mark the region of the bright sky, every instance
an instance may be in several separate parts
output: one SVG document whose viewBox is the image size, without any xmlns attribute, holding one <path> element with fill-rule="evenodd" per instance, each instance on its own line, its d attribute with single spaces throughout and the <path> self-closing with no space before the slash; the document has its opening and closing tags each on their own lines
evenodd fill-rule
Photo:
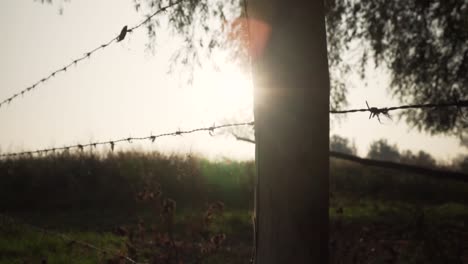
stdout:
<svg viewBox="0 0 468 264">
<path fill-rule="evenodd" d="M 144 136 L 211 125 L 215 122 L 219 124 L 249 112 L 252 106 L 252 85 L 241 69 L 219 56 L 215 58 L 220 66 L 220 71 L 215 71 L 209 62 L 196 72 L 193 86 L 189 86 L 179 78 L 179 74 L 167 75 L 170 58 L 180 43 L 163 29 L 156 30 L 159 38 L 154 55 L 146 50 L 145 45 L 148 41 L 146 31 L 143 27 L 129 36 L 123 41 L 99 52 L 87 60 L 41 85 L 34 91 L 12 102 L 10 106 L 0 109 L 0 151 L 5 152 L 21 151 L 129 137 Z M 118 34 L 124 25 L 134 26 L 144 18 L 134 10 L 132 0 L 86 0 L 72 1 L 64 5 L 64 14 L 59 16 L 59 6 L 42 5 L 32 0 L 2 0 L 0 4 L 0 33 L 2 37 L 0 53 L 0 101 L 32 84 Z M 368 120 L 368 114 L 358 113 L 332 125 L 332 132 L 354 139 L 360 155 L 366 155 L 370 142 L 380 138 L 388 138 L 391 143 L 397 143 L 401 149 L 425 150 L 440 159 L 446 160 L 468 150 L 459 147 L 456 138 L 432 137 L 410 129 L 402 122 L 385 120 L 383 125 L 376 120 Z M 209 157 L 228 157 L 238 159 L 253 159 L 255 150 L 252 144 L 239 142 L 228 136 L 211 136 L 204 133 L 179 137 L 162 138 L 153 144 L 146 143 L 120 144 L 117 148 L 139 148 L 168 151 L 201 153 Z M 386 106 L 398 104 L 385 93 L 389 78 L 383 72 L 371 71 L 368 86 L 351 76 L 350 107 L 364 107 L 366 99 L 374 106 Z M 248 117 L 237 121 L 250 121 Z"/>
</svg>

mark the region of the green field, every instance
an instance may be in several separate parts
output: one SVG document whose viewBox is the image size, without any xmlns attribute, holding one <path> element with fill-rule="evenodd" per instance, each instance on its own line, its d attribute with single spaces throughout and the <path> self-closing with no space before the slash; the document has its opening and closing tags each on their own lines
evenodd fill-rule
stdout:
<svg viewBox="0 0 468 264">
<path fill-rule="evenodd" d="M 0 162 L 0 236 L 0 263 L 132 263 L 126 258 L 145 263 L 248 263 L 252 253 L 252 209 L 254 166 L 252 162 L 221 161 L 217 162 L 191 156 L 169 156 L 156 153 L 125 152 L 100 156 L 89 153 L 76 153 L 38 158 L 27 158 Z M 364 167 L 356 164 L 332 159 L 330 165 L 331 170 L 330 189 L 330 249 L 331 263 L 468 263 L 468 184 L 448 180 L 441 181 L 395 171 Z"/>
</svg>

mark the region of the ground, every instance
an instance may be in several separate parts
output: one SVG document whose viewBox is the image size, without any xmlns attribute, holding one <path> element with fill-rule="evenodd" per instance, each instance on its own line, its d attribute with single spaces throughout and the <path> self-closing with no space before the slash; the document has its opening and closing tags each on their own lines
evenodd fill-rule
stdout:
<svg viewBox="0 0 468 264">
<path fill-rule="evenodd" d="M 252 211 L 252 163 L 227 161 L 213 162 L 197 158 L 166 157 L 154 155 L 127 154 L 118 157 L 90 158 L 87 165 L 74 156 L 56 168 L 54 177 L 47 170 L 54 165 L 46 164 L 40 168 L 47 176 L 37 177 L 38 169 L 30 169 L 30 161 L 1 164 L 0 171 L 8 171 L 0 181 L 0 186 L 4 186 L 0 222 L 0 263 L 130 263 L 127 257 L 138 262 L 155 263 L 249 263 L 253 250 Z M 424 176 L 410 175 L 395 171 L 364 167 L 352 163 L 332 160 L 330 186 L 330 263 L 468 263 L 468 185 L 461 182 L 433 180 Z M 43 190 L 58 183 L 59 176 L 61 186 L 71 186 L 67 192 L 62 193 L 60 201 L 51 194 L 38 195 L 36 187 Z M 78 167 L 88 169 L 81 179 Z M 134 199 L 127 203 L 112 203 L 124 199 Z M 32 181 L 34 187 L 24 187 Z M 91 182 L 94 189 L 85 188 Z M 101 196 L 92 192 L 101 192 L 107 194 Z"/>
</svg>

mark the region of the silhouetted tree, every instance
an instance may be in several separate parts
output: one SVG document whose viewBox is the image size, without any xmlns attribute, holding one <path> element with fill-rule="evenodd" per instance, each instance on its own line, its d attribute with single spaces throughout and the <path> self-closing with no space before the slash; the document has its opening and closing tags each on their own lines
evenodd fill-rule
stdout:
<svg viewBox="0 0 468 264">
<path fill-rule="evenodd" d="M 346 86 L 343 78 L 350 68 L 361 65 L 361 76 L 365 78 L 364 67 L 372 57 L 376 65 L 382 65 L 391 70 L 391 92 L 403 103 L 428 103 L 444 101 L 468 100 L 468 74 L 468 5 L 467 1 L 457 0 L 364 0 L 360 1 L 340 0 L 326 0 L 326 13 L 328 52 L 331 80 L 331 108 L 338 108 L 346 102 Z M 185 35 L 186 51 L 178 54 L 183 62 L 198 58 L 197 43 L 204 47 L 226 46 L 226 39 L 222 39 L 219 30 L 210 31 L 214 24 L 210 22 L 214 18 L 219 21 L 232 21 L 245 15 L 242 6 L 245 1 L 197 0 L 189 0 L 180 7 L 169 12 L 171 24 L 176 31 Z M 459 136 L 463 142 L 467 142 L 468 134 L 468 118 L 459 113 L 457 108 L 410 110 L 401 113 L 405 120 L 416 128 L 434 133 L 446 133 Z M 342 59 L 345 50 L 358 50 L 360 58 L 356 66 Z M 209 37 L 194 38 L 192 22 L 196 22 L 199 27 L 205 29 Z M 140 6 L 143 1 L 154 8 L 168 1 L 160 0 L 135 0 L 135 6 Z M 155 37 L 153 29 L 156 23 L 148 28 L 149 36 Z M 241 26 L 234 30 L 245 30 Z M 203 44 L 203 38 L 208 42 Z"/>
<path fill-rule="evenodd" d="M 338 135 L 333 135 L 330 139 L 330 150 L 346 154 L 352 155 L 356 155 L 357 151 L 356 146 L 349 141 L 349 139 L 342 137 Z"/>
<path fill-rule="evenodd" d="M 461 142 L 460 143 L 460 144 L 465 147 L 468 147 L 468 137 L 467 137 L 463 135 L 460 137 Z"/>
<path fill-rule="evenodd" d="M 360 47 L 360 64 L 364 66 L 369 58 L 373 58 L 376 65 L 383 65 L 389 68 L 392 76 L 391 90 L 403 103 L 425 103 L 468 99 L 466 91 L 468 83 L 468 21 L 468 2 L 460 0 L 364 0 L 360 1 L 340 0 L 326 0 L 328 56 L 332 77 L 332 106 L 336 107 L 346 100 L 346 86 L 338 73 L 347 72 L 352 65 L 342 60 L 343 51 Z M 173 27 L 186 36 L 187 48 L 193 50 L 200 39 L 191 38 L 192 22 L 196 21 L 200 27 L 207 28 L 213 27 L 206 18 L 215 17 L 220 21 L 245 15 L 241 8 L 245 1 L 189 0 L 179 8 L 169 12 Z M 434 133 L 447 132 L 464 137 L 468 120 L 457 113 L 456 107 L 450 109 L 418 110 L 408 110 L 404 115 L 406 120 L 418 128 Z M 134 0 L 137 7 L 141 1 L 156 7 L 167 1 L 161 0 Z M 223 44 L 216 31 L 209 40 L 211 44 Z"/>
<path fill-rule="evenodd" d="M 468 155 L 461 155 L 459 156 L 453 160 L 452 165 L 456 170 L 460 170 L 460 171 L 468 173 Z"/>
<path fill-rule="evenodd" d="M 343 0 L 325 0 L 328 52 L 331 80 L 331 104 L 333 108 L 342 106 L 346 99 L 346 87 L 343 77 L 351 68 L 361 67 L 361 76 L 365 77 L 364 67 L 369 59 L 373 58 L 375 64 L 388 67 L 391 74 L 391 92 L 403 103 L 429 103 L 442 101 L 467 100 L 468 70 L 468 2 L 461 0 L 363 0 L 359 1 Z M 246 15 L 244 5 L 248 0 L 183 0 L 179 5 L 166 11 L 169 28 L 183 37 L 185 44 L 174 57 L 174 61 L 181 62 L 187 65 L 197 65 L 200 61 L 200 54 L 209 54 L 216 47 L 246 47 L 246 45 L 232 45 L 233 35 L 238 36 L 237 40 L 245 41 L 247 32 L 242 19 Z M 467 142 L 468 127 L 468 118 L 458 113 L 456 108 L 440 109 L 408 110 L 403 113 L 405 120 L 417 128 L 434 133 L 447 133 L 459 136 L 463 142 Z M 147 14 L 176 0 L 133 0 L 136 11 Z M 166 19 L 156 17 L 147 27 L 150 47 L 157 37 L 156 30 Z M 343 60 L 343 53 L 348 50 L 358 51 L 359 59 L 356 65 Z M 245 49 L 239 48 L 236 54 L 245 54 Z M 52 2 L 52 0 L 41 0 L 41 2 Z"/>
<path fill-rule="evenodd" d="M 390 145 L 386 139 L 380 139 L 371 143 L 369 151 L 367 157 L 372 159 L 383 160 L 398 162 L 400 159 L 400 155 L 398 149 L 396 145 Z"/>
<path fill-rule="evenodd" d="M 416 154 L 413 153 L 409 150 L 405 150 L 407 151 L 402 152 L 400 156 L 400 161 L 403 163 L 411 164 L 426 167 L 435 167 L 436 165 L 436 160 L 428 153 L 424 151 L 420 151 Z"/>
<path fill-rule="evenodd" d="M 457 99 L 468 99 L 468 74 L 468 2 L 461 0 L 363 0 L 359 1 L 337 0 L 328 1 L 329 5 L 328 21 L 329 45 L 335 49 L 329 51 L 334 54 L 345 48 L 356 42 L 363 48 L 361 55 L 361 62 L 365 63 L 371 56 L 377 65 L 383 64 L 389 68 L 392 76 L 391 91 L 404 103 L 424 103 L 444 101 L 453 101 Z M 461 136 L 466 136 L 467 131 L 468 119 L 457 113 L 456 107 L 451 109 L 409 110 L 404 113 L 405 119 L 417 128 L 426 130 L 432 133 L 447 132 Z"/>
</svg>

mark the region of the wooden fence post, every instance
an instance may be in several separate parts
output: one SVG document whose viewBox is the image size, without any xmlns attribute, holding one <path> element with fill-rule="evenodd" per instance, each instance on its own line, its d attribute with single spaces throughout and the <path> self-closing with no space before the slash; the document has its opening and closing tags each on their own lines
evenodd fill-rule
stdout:
<svg viewBox="0 0 468 264">
<path fill-rule="evenodd" d="M 323 0 L 300 0 L 294 1 L 272 0 L 249 0 L 247 5 L 254 77 L 254 102 L 257 177 L 256 188 L 256 249 L 255 264 L 315 263 L 320 264 L 328 263 L 328 244 L 329 146 L 329 82 L 324 11 Z"/>
</svg>

